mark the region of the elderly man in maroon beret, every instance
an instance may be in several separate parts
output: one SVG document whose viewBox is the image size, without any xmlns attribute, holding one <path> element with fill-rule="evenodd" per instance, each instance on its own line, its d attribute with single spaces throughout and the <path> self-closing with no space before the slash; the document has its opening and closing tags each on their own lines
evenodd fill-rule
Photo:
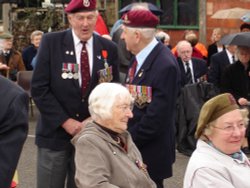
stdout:
<svg viewBox="0 0 250 188">
<path fill-rule="evenodd" d="M 37 175 L 37 188 L 75 188 L 74 176 L 75 172 L 74 159 L 74 150 L 70 141 L 84 126 L 83 121 L 90 116 L 88 109 L 88 98 L 90 93 L 95 86 L 102 82 L 118 82 L 119 80 L 117 49 L 114 43 L 100 36 L 93 32 L 95 27 L 98 13 L 96 9 L 96 0 L 72 0 L 65 9 L 71 28 L 64 31 L 50 33 L 43 35 L 37 56 L 37 62 L 32 81 L 32 96 L 41 114 L 38 123 L 36 133 L 36 145 L 38 146 Z"/>
<path fill-rule="evenodd" d="M 135 99 L 135 105 L 133 109 L 134 117 L 128 121 L 128 129 L 132 136 L 133 140 L 139 149 L 145 162 L 150 176 L 155 182 L 158 188 L 163 188 L 163 181 L 164 179 L 172 176 L 172 165 L 175 160 L 175 133 L 174 129 L 175 125 L 175 105 L 180 87 L 180 72 L 176 60 L 169 49 L 155 39 L 156 26 L 159 24 L 159 18 L 149 11 L 147 10 L 131 10 L 123 16 L 124 29 L 121 38 L 125 40 L 126 48 L 134 54 L 136 58 L 132 59 L 126 80 L 127 86 Z"/>
</svg>

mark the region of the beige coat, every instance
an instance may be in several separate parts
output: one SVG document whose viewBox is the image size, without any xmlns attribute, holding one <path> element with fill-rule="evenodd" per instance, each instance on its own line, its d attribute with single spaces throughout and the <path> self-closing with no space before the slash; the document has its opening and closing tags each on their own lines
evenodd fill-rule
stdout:
<svg viewBox="0 0 250 188">
<path fill-rule="evenodd" d="M 141 169 L 136 165 L 136 161 L 142 161 L 141 155 L 135 145 L 132 141 L 131 137 L 127 131 L 122 135 L 122 139 L 127 140 L 127 154 L 110 136 L 110 135 L 97 125 L 93 123 L 89 123 L 81 132 L 72 139 L 72 142 L 75 147 L 75 155 L 76 173 L 75 178 L 76 184 L 78 188 L 154 188 L 156 187 L 152 180 L 149 178 L 148 174 Z"/>
<path fill-rule="evenodd" d="M 220 152 L 201 140 L 198 139 L 197 148 L 192 155 L 188 164 L 185 175 L 184 180 L 184 184 L 183 188 L 250 188 L 250 180 L 249 182 L 250 174 L 250 163 L 246 156 L 243 153 L 244 162 L 239 161 L 231 157 Z"/>
</svg>

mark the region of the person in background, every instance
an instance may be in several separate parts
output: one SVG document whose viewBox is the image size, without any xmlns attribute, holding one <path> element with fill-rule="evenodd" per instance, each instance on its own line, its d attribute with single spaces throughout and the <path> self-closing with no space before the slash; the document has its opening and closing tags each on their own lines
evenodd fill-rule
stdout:
<svg viewBox="0 0 250 188">
<path fill-rule="evenodd" d="M 37 53 L 37 50 L 39 46 L 43 33 L 44 34 L 43 32 L 39 30 L 36 30 L 32 32 L 30 36 L 31 44 L 32 45 L 30 45 L 23 50 L 22 55 L 23 60 L 26 70 L 33 70 L 33 68 L 31 64 L 31 63 L 33 59 Z"/>
<path fill-rule="evenodd" d="M 212 55 L 210 63 L 210 67 L 208 70 L 208 82 L 212 83 L 216 86 L 219 91 L 220 89 L 221 82 L 222 76 L 224 71 L 227 66 L 236 62 L 236 54 L 235 56 L 236 46 L 234 45 L 225 45 L 225 50 L 223 50 L 220 52 L 216 53 Z"/>
<path fill-rule="evenodd" d="M 163 180 L 172 176 L 172 166 L 175 160 L 175 106 L 180 87 L 180 72 L 176 60 L 171 51 L 155 38 L 156 27 L 159 23 L 158 17 L 148 10 L 132 10 L 123 15 L 123 31 L 121 38 L 125 41 L 127 49 L 135 56 L 131 61 L 126 80 L 127 86 L 135 99 L 135 106 L 133 110 L 134 117 L 128 121 L 128 129 L 132 136 L 133 140 L 141 153 L 148 170 L 150 176 L 157 185 L 158 188 L 163 188 Z"/>
<path fill-rule="evenodd" d="M 244 24 L 241 24 L 240 29 L 241 32 L 250 32 L 250 24 L 246 23 L 242 23 Z"/>
<path fill-rule="evenodd" d="M 225 46 L 221 44 L 220 45 L 220 41 L 223 36 L 223 32 L 221 28 L 214 28 L 212 34 L 211 38 L 212 44 L 211 43 L 208 47 L 208 51 L 207 66 L 210 66 L 211 60 L 211 56 L 214 54 L 222 51 L 225 50 Z"/>
<path fill-rule="evenodd" d="M 16 81 L 17 78 L 16 78 L 18 71 L 22 71 L 25 70 L 25 67 L 23 62 L 21 53 L 13 48 L 13 35 L 12 35 L 9 33 L 4 33 L 0 34 L 0 75 L 2 75 L 13 81 Z"/>
<path fill-rule="evenodd" d="M 158 31 L 156 34 L 157 41 L 158 39 L 160 41 L 171 50 L 172 46 L 170 44 L 170 37 L 166 32 L 162 31 Z"/>
<path fill-rule="evenodd" d="M 203 76 L 204 77 L 207 73 L 207 70 L 206 61 L 202 59 L 192 57 L 193 48 L 189 42 L 185 40 L 179 41 L 176 47 L 178 55 L 178 57 L 177 59 L 179 67 L 181 71 L 181 85 L 183 88 L 186 84 L 190 84 L 199 82 Z M 188 77 L 188 76 L 187 72 L 189 68 L 190 69 L 191 77 Z"/>
<path fill-rule="evenodd" d="M 194 40 L 197 40 L 197 42 L 195 46 L 194 47 L 201 53 L 203 58 L 206 59 L 208 55 L 208 52 L 205 46 L 205 45 L 198 41 L 198 37 L 197 36 L 193 30 L 186 30 L 184 31 L 183 40 L 187 40 L 186 36 L 190 34 L 195 34 L 196 37 L 192 37 L 195 35 L 191 35 L 191 38 L 197 38 Z M 171 49 L 172 53 L 177 57 L 176 50 L 176 45 L 175 47 Z"/>
<path fill-rule="evenodd" d="M 0 180 L 1 188 L 10 188 L 11 186 L 12 179 L 14 175 L 22 149 L 28 133 L 28 118 L 29 112 L 28 114 L 29 97 L 26 92 L 14 83 L 0 75 L 0 108 L 1 106 L 0 115 L 0 167 L 1 171 L 0 176 Z"/>
<path fill-rule="evenodd" d="M 222 75 L 221 82 L 221 93 L 228 92 L 232 94 L 240 106 L 247 106 L 249 105 L 250 97 L 250 76 L 249 78 L 250 70 L 250 47 L 241 46 L 237 46 L 236 51 L 236 55 L 238 59 L 235 63 L 230 65 L 226 67 Z M 250 132 L 248 129 L 247 132 L 246 137 L 243 144 L 242 145 L 242 151 L 246 153 L 246 154 L 250 154 L 249 146 L 250 136 Z"/>
<path fill-rule="evenodd" d="M 245 109 L 240 109 L 232 95 L 228 93 L 224 93 L 214 97 L 206 102 L 203 106 L 200 113 L 197 128 L 195 133 L 198 140 L 196 149 L 193 153 L 188 163 L 184 178 L 183 188 L 199 188 L 203 187 L 210 188 L 218 187 L 237 188 L 245 188 L 250 187 L 250 181 L 247 180 L 250 176 L 250 162 L 246 155 L 241 150 L 241 145 L 244 139 L 246 128 L 248 124 L 248 111 Z"/>
<path fill-rule="evenodd" d="M 33 99 L 39 110 L 41 115 L 38 122 L 36 132 L 36 144 L 38 147 L 37 172 L 37 188 L 76 188 L 74 178 L 75 173 L 74 156 L 74 148 L 70 141 L 84 126 L 83 121 L 90 116 L 88 109 L 88 98 L 91 91 L 97 84 L 104 82 L 119 82 L 118 62 L 117 47 L 113 42 L 102 37 L 94 32 L 98 13 L 96 9 L 96 0 L 71 0 L 65 10 L 70 25 L 70 29 L 58 32 L 44 34 L 38 51 L 36 67 L 33 74 L 31 91 Z"/>
<path fill-rule="evenodd" d="M 133 105 L 133 99 L 126 87 L 115 83 L 102 83 L 95 87 L 91 93 L 89 99 L 89 110 L 92 121 L 86 124 L 84 129 L 72 139 L 76 152 L 75 151 L 76 174 L 75 178 L 77 187 L 80 188 L 112 187 L 141 188 L 156 188 L 156 186 L 149 176 L 146 169 L 139 151 L 133 142 L 131 137 L 127 129 L 128 120 L 133 117 L 132 111 Z"/>
<path fill-rule="evenodd" d="M 98 15 L 96 23 L 95 30 L 95 31 L 102 36 L 105 35 L 109 35 L 109 32 L 105 22 L 103 18 L 99 12 Z"/>
</svg>

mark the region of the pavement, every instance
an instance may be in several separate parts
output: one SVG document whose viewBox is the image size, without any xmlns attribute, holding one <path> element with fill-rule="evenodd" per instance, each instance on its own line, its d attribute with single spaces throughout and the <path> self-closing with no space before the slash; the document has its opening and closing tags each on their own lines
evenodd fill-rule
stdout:
<svg viewBox="0 0 250 188">
<path fill-rule="evenodd" d="M 35 143 L 34 145 L 35 137 L 35 130 L 37 118 L 39 115 L 39 113 L 35 106 L 34 111 L 34 115 L 32 118 L 30 114 L 29 125 L 29 133 L 22 152 L 21 157 L 19 161 L 18 168 L 19 183 L 18 188 L 36 188 L 36 165 L 37 149 Z M 184 155 L 177 152 L 176 153 L 176 161 L 173 166 L 173 177 L 169 178 L 164 181 L 164 187 L 167 188 L 182 188 L 182 184 L 186 166 L 188 161 L 189 157 L 185 156 Z"/>
</svg>

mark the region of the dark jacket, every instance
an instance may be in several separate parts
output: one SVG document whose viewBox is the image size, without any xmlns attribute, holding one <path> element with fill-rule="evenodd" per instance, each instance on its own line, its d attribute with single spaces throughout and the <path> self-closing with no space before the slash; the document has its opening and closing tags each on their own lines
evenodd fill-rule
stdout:
<svg viewBox="0 0 250 188">
<path fill-rule="evenodd" d="M 250 100 L 250 75 L 249 77 L 250 71 L 250 63 L 246 70 L 240 61 L 237 61 L 237 62 L 228 66 L 225 70 L 222 76 L 221 87 L 221 93 L 227 92 L 231 93 L 235 98 L 237 102 L 239 98 L 243 97 L 247 99 L 248 100 Z"/>
<path fill-rule="evenodd" d="M 198 83 L 192 84 L 187 85 L 182 88 L 181 93 L 178 99 L 177 110 L 177 119 L 176 123 L 177 131 L 177 148 L 180 152 L 188 154 L 190 154 L 195 150 L 196 146 L 195 131 L 196 131 L 197 123 L 201 107 L 208 100 L 218 94 L 218 92 L 215 88 L 213 84 L 206 82 L 202 82 Z"/>
<path fill-rule="evenodd" d="M 48 148 L 54 150 L 63 150 L 71 146 L 70 141 L 71 137 L 61 126 L 68 118 L 72 118 L 78 121 L 82 121 L 89 116 L 88 107 L 88 98 L 91 91 L 98 83 L 99 76 L 97 72 L 101 69 L 104 69 L 104 61 L 102 57 L 102 50 L 107 50 L 108 53 L 107 62 L 113 66 L 113 81 L 119 81 L 118 63 L 117 50 L 116 46 L 113 42 L 95 34 L 93 36 L 93 68 L 91 80 L 86 94 L 82 96 L 81 90 L 78 79 L 62 79 L 62 73 L 63 63 L 76 63 L 76 60 L 72 33 L 71 29 L 66 31 L 44 34 L 37 55 L 37 63 L 33 73 L 32 86 L 32 96 L 41 114 L 41 117 L 38 122 L 36 133 L 36 144 L 40 147 Z"/>
<path fill-rule="evenodd" d="M 15 171 L 17 167 L 18 162 L 22 149 L 24 143 L 26 139 L 28 131 L 28 110 L 29 98 L 26 92 L 14 83 L 5 78 L 0 75 L 0 109 L 1 107 L 0 114 L 0 188 L 9 188 Z"/>
<path fill-rule="evenodd" d="M 23 60 L 26 70 L 33 70 L 33 68 L 31 64 L 31 63 L 37 52 L 37 50 L 33 44 L 31 44 L 31 45 L 27 47 L 23 50 L 22 55 Z"/>
<path fill-rule="evenodd" d="M 211 57 L 211 61 L 210 68 L 208 72 L 208 81 L 212 83 L 217 87 L 220 88 L 221 80 L 223 72 L 228 65 L 230 65 L 230 61 L 227 54 L 226 50 L 222 50 L 224 51 L 215 54 Z"/>
<path fill-rule="evenodd" d="M 175 125 L 175 110 L 176 101 L 180 87 L 180 71 L 174 56 L 172 55 L 170 50 L 160 43 L 158 43 L 154 48 L 146 59 L 142 66 L 131 84 L 148 86 L 152 87 L 152 101 L 141 108 L 135 106 L 133 110 L 134 117 L 128 121 L 128 129 L 131 134 L 134 141 L 142 154 L 143 159 L 147 165 L 150 176 L 154 179 L 164 179 L 172 176 L 172 165 L 175 160 L 175 135 L 174 131 Z"/>
<path fill-rule="evenodd" d="M 198 79 L 207 74 L 207 68 L 205 60 L 200 59 L 196 58 L 191 58 L 193 67 L 193 71 L 195 83 L 196 82 L 200 81 Z M 177 59 L 178 63 L 181 73 L 181 85 L 182 87 L 187 84 L 186 73 L 185 75 L 185 70 L 182 60 L 178 57 Z"/>
</svg>

